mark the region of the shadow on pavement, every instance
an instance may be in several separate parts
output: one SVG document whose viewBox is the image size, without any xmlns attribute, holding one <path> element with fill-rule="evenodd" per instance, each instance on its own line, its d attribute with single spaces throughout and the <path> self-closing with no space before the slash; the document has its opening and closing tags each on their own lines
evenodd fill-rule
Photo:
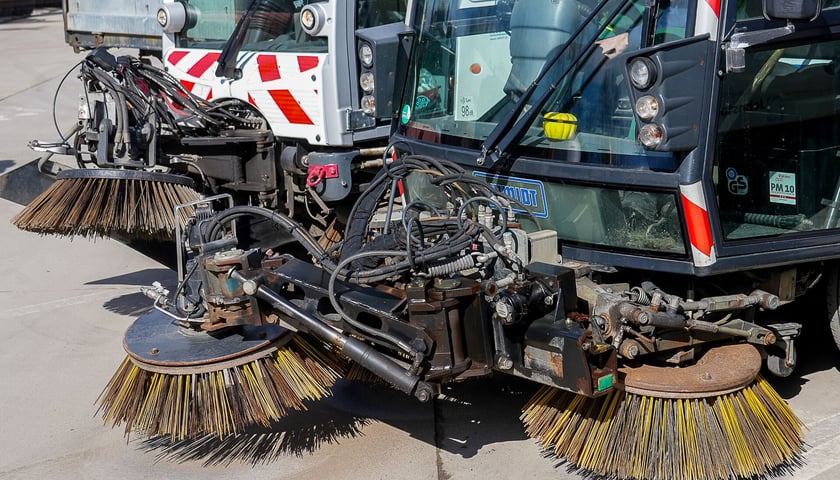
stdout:
<svg viewBox="0 0 840 480">
<path fill-rule="evenodd" d="M 36 197 L 53 183 L 54 179 L 40 173 L 37 167 L 37 160 L 27 163 L 20 167 L 4 173 L 8 169 L 14 166 L 15 162 L 11 160 L 0 160 L 0 197 L 18 204 L 27 205 Z"/>
<path fill-rule="evenodd" d="M 16 161 L 15 163 L 13 160 L 0 160 L 0 175 L 2 175 L 6 170 L 15 165 Z"/>
<path fill-rule="evenodd" d="M 197 439 L 174 442 L 169 437 L 158 437 L 139 441 L 140 448 L 146 452 L 156 454 L 157 459 L 181 463 L 193 461 L 201 461 L 204 467 L 240 463 L 255 465 L 272 463 L 289 456 L 300 456 L 314 453 L 325 445 L 339 443 L 343 439 L 353 438 L 362 435 L 362 428 L 370 423 L 371 419 L 334 409 L 330 407 L 330 402 L 325 401 L 307 405 L 308 411 L 294 412 L 268 429 L 254 429 L 222 439 L 212 435 Z"/>
<path fill-rule="evenodd" d="M 105 302 L 102 306 L 108 311 L 120 315 L 132 317 L 137 317 L 152 310 L 152 300 L 138 291 L 139 292 L 119 296 Z"/>
<path fill-rule="evenodd" d="M 484 446 L 498 442 L 522 440 L 527 438 L 518 417 L 522 406 L 538 387 L 511 377 L 474 380 L 447 388 L 442 398 L 435 401 L 434 406 L 423 404 L 385 385 L 343 380 L 337 383 L 332 398 L 308 405 L 309 411 L 293 413 L 268 429 L 256 429 L 223 439 L 211 436 L 189 441 L 174 442 L 167 438 L 154 438 L 139 441 L 140 449 L 157 455 L 158 460 L 178 462 L 201 461 L 204 466 L 225 465 L 240 463 L 256 465 L 281 461 L 284 457 L 314 454 L 324 446 L 363 435 L 364 427 L 377 420 L 407 433 L 412 437 L 435 447 L 465 458 L 473 457 Z"/>
<path fill-rule="evenodd" d="M 159 281 L 164 284 L 173 284 L 177 283 L 176 272 L 166 268 L 151 268 L 142 270 L 112 277 L 100 279 L 95 281 L 88 282 L 84 285 L 131 285 L 142 286 L 151 285 L 152 282 Z"/>
</svg>

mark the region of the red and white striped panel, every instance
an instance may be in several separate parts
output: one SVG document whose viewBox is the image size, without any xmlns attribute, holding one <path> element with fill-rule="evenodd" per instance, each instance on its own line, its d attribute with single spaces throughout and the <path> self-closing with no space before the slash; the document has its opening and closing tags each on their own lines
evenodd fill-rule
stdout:
<svg viewBox="0 0 840 480">
<path fill-rule="evenodd" d="M 243 96 L 266 116 L 275 133 L 283 137 L 306 138 L 311 142 L 319 143 L 318 138 L 324 138 L 324 116 L 323 73 L 326 55 L 310 55 L 286 53 L 255 53 L 242 58 L 240 65 L 243 75 L 242 81 L 232 84 L 232 95 L 239 97 Z"/>
<path fill-rule="evenodd" d="M 220 51 L 196 50 L 170 50 L 164 57 L 164 62 L 170 74 L 177 78 L 185 88 L 194 94 L 207 100 L 227 96 L 227 90 L 223 89 L 215 73 L 218 59 L 220 55 Z"/>
<path fill-rule="evenodd" d="M 698 0 L 697 5 L 697 11 L 695 25 L 695 34 L 698 35 L 709 32 L 711 41 L 717 40 L 718 27 L 720 15 L 721 4 L 721 0 Z"/>
<path fill-rule="evenodd" d="M 688 185 L 680 185 L 681 198 L 691 247 L 694 266 L 701 267 L 708 266 L 716 262 L 715 248 L 706 201 L 701 182 Z"/>
<path fill-rule="evenodd" d="M 244 52 L 240 54 L 238 65 L 242 70 L 242 79 L 235 81 L 223 81 L 214 76 L 220 51 L 184 49 L 174 49 L 164 54 L 164 62 L 171 74 L 193 93 L 208 100 L 226 97 L 235 97 L 251 103 L 265 116 L 276 135 L 288 138 L 304 138 L 314 144 L 324 143 L 326 139 L 324 123 L 323 73 L 326 55 L 313 55 L 286 53 L 262 53 Z"/>
</svg>

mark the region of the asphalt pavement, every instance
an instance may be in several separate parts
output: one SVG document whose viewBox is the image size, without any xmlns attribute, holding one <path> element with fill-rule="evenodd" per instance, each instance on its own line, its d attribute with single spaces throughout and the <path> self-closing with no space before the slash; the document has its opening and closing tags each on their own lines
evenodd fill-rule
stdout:
<svg viewBox="0 0 840 480">
<path fill-rule="evenodd" d="M 57 238 L 18 231 L 9 220 L 24 207 L 3 197 L 0 203 L 0 329 L 0 479 L 194 479 L 241 478 L 264 479 L 581 479 L 542 456 L 535 442 L 527 438 L 517 416 L 535 387 L 506 377 L 472 382 L 445 389 L 446 396 L 429 404 L 421 404 L 387 387 L 340 381 L 334 396 L 284 420 L 272 429 L 248 432 L 230 439 L 178 444 L 125 437 L 123 430 L 105 425 L 95 414 L 94 401 L 124 356 L 120 341 L 127 326 L 150 306 L 138 289 L 157 280 L 172 286 L 176 275 L 161 263 L 117 241 Z M 82 57 L 64 43 L 61 12 L 47 9 L 26 18 L 0 22 L 0 43 L 7 51 L 0 56 L 0 189 L 19 202 L 30 190 L 32 162 L 40 156 L 26 147 L 29 139 L 56 140 L 58 131 L 73 123 L 81 87 L 71 70 Z M 799 351 L 800 365 L 791 378 L 771 381 L 809 427 L 804 465 L 783 479 L 840 479 L 840 356 L 829 338 L 822 318 L 809 318 Z M 69 71 L 66 82 L 55 96 L 58 85 Z"/>
</svg>

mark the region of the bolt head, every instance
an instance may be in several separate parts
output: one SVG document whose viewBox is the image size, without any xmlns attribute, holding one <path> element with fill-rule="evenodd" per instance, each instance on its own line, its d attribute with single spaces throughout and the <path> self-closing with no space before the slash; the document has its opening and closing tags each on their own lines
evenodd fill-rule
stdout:
<svg viewBox="0 0 840 480">
<path fill-rule="evenodd" d="M 243 291 L 248 295 L 255 295 L 258 289 L 258 285 L 255 281 L 251 280 L 246 280 L 242 285 Z"/>
<path fill-rule="evenodd" d="M 499 369 L 504 370 L 508 370 L 512 369 L 513 365 L 513 363 L 511 359 L 507 356 L 500 356 L 497 361 L 497 365 Z"/>
</svg>

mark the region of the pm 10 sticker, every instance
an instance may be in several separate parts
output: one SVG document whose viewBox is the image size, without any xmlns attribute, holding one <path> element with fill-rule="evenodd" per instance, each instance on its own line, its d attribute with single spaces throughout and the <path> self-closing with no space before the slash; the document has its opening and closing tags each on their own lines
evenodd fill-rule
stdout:
<svg viewBox="0 0 840 480">
<path fill-rule="evenodd" d="M 769 199 L 771 203 L 775 203 L 791 205 L 796 205 L 797 201 L 796 182 L 796 175 L 792 173 L 782 172 L 775 172 L 771 171 L 769 178 Z"/>
</svg>

